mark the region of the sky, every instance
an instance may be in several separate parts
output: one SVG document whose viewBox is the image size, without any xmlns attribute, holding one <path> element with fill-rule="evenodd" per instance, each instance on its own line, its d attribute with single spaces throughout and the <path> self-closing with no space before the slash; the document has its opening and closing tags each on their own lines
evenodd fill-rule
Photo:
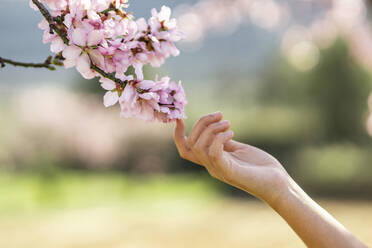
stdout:
<svg viewBox="0 0 372 248">
<path fill-rule="evenodd" d="M 221 69 L 244 75 L 248 72 L 254 73 L 262 64 L 278 43 L 279 39 L 275 32 L 269 32 L 248 24 L 244 24 L 230 36 L 213 33 L 207 35 L 203 44 L 196 50 L 189 47 L 179 46 L 181 50 L 181 56 L 169 58 L 163 67 L 153 69 L 161 75 L 166 73 L 176 80 L 180 80 L 192 83 L 212 79 L 219 76 Z M 28 62 L 42 62 L 50 53 L 49 46 L 42 43 L 42 31 L 38 29 L 37 25 L 42 19 L 41 15 L 28 7 L 28 0 L 0 0 L 1 5 L 0 12 L 0 28 L 1 32 L 0 47 L 0 56 L 11 59 Z M 52 78 L 54 82 L 67 84 L 79 75 L 73 69 L 67 70 L 60 68 L 54 73 L 46 70 L 18 68 L 8 66 L 0 71 L 0 81 L 3 85 L 10 85 L 48 81 Z M 184 4 L 194 4 L 196 0 L 138 0 L 132 1 L 129 10 L 134 13 L 136 17 L 149 17 L 151 8 L 160 9 L 163 4 L 175 8 Z"/>
</svg>

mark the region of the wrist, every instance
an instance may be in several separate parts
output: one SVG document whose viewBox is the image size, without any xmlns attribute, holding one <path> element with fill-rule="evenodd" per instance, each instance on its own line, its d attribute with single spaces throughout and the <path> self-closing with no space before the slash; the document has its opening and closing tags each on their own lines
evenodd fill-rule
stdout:
<svg viewBox="0 0 372 248">
<path fill-rule="evenodd" d="M 305 193 L 302 190 L 292 178 L 286 173 L 284 173 L 286 174 L 279 178 L 274 192 L 273 192 L 268 196 L 264 198 L 264 201 L 272 208 L 277 211 L 283 207 L 285 207 L 285 203 L 286 204 L 292 200 L 290 199 L 298 198 L 302 197 Z"/>
</svg>

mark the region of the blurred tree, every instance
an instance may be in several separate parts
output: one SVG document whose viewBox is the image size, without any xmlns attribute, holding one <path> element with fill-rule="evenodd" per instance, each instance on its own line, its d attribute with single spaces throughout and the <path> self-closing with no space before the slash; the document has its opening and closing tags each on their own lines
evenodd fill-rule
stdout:
<svg viewBox="0 0 372 248">
<path fill-rule="evenodd" d="M 368 138 L 365 131 L 364 124 L 365 114 L 367 111 L 367 99 L 371 89 L 371 79 L 369 73 L 364 70 L 353 59 L 350 55 L 346 43 L 339 39 L 332 47 L 326 50 L 322 50 L 320 62 L 314 69 L 308 72 L 298 72 L 281 58 L 274 59 L 271 70 L 266 68 L 262 76 L 262 81 L 259 87 L 258 102 L 263 105 L 283 105 L 295 107 L 303 107 L 304 111 L 313 110 L 320 116 L 322 130 L 313 130 L 322 132 L 319 142 L 325 143 L 343 141 L 363 142 Z"/>
<path fill-rule="evenodd" d="M 364 121 L 365 115 L 368 109 L 367 102 L 368 96 L 371 90 L 371 79 L 367 72 L 362 69 L 352 58 L 348 52 L 346 44 L 340 39 L 334 46 L 327 50 L 323 51 L 320 63 L 312 72 L 309 76 L 309 95 L 317 109 L 323 118 L 325 130 L 323 141 L 330 142 L 348 141 L 361 142 L 367 138 Z"/>
</svg>

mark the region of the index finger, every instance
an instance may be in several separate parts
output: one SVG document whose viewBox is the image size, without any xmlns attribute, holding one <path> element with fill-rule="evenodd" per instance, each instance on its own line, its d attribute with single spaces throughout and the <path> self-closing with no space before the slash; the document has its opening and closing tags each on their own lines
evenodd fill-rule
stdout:
<svg viewBox="0 0 372 248">
<path fill-rule="evenodd" d="M 187 142 L 187 138 L 185 135 L 185 125 L 183 121 L 181 120 L 177 120 L 174 134 L 174 138 L 176 146 L 181 157 L 197 164 L 201 165 L 201 164 L 198 160 L 193 154 Z"/>
<path fill-rule="evenodd" d="M 184 153 L 189 150 L 187 145 L 185 133 L 185 125 L 183 121 L 184 120 L 177 120 L 176 122 L 176 126 L 174 134 L 174 137 L 177 148 L 178 149 L 180 153 Z"/>
</svg>

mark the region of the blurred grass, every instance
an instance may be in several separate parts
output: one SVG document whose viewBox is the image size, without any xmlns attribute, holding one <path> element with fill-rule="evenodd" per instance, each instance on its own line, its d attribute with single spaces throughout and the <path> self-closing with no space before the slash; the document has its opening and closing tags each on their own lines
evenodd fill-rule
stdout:
<svg viewBox="0 0 372 248">
<path fill-rule="evenodd" d="M 227 197 L 218 193 L 212 179 L 197 175 L 160 175 L 132 177 L 111 173 L 93 173 L 65 172 L 48 178 L 35 174 L 2 174 L 0 180 L 0 247 L 13 248 L 124 248 L 161 248 L 212 247 L 216 248 L 229 247 L 305 247 L 283 220 L 272 210 L 261 202 Z M 325 200 L 320 203 L 367 244 L 372 245 L 370 233 L 372 222 L 372 202 L 360 201 L 333 201 Z"/>
<path fill-rule="evenodd" d="M 70 171 L 64 171 L 60 173 L 46 174 L 21 173 L 19 174 L 5 172 L 0 175 L 0 216 L 5 217 L 11 215 L 33 214 L 49 210 L 64 209 L 84 208 L 92 206 L 107 206 L 136 203 L 141 202 L 148 204 L 159 199 L 170 198 L 175 201 L 189 199 L 200 199 L 207 201 L 215 199 L 219 194 L 214 182 L 205 178 L 201 175 L 191 175 L 186 174 L 169 176 L 160 175 L 144 176 L 127 176 L 111 172 L 93 173 Z"/>
</svg>

